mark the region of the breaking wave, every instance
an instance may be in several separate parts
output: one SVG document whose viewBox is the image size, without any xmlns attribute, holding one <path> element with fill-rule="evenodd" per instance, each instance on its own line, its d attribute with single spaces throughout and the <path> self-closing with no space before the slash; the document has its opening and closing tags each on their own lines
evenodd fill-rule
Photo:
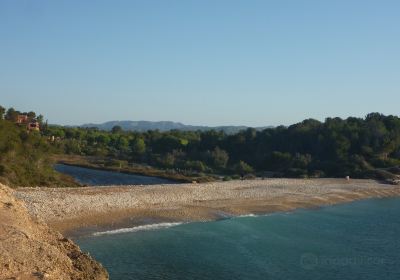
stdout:
<svg viewBox="0 0 400 280">
<path fill-rule="evenodd" d="M 92 235 L 94 236 L 109 235 L 116 234 L 133 232 L 151 230 L 155 230 L 159 229 L 172 227 L 177 226 L 183 224 L 182 222 L 175 222 L 173 223 L 164 223 L 152 224 L 137 226 L 136 227 L 124 228 L 113 230 L 98 232 L 93 233 Z"/>
</svg>

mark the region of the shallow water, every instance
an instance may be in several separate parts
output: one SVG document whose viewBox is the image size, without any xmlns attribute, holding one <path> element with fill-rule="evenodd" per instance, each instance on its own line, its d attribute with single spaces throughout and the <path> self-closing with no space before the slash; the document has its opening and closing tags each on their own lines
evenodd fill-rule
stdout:
<svg viewBox="0 0 400 280">
<path fill-rule="evenodd" d="M 79 183 L 94 186 L 119 185 L 141 185 L 164 184 L 170 184 L 175 182 L 162 178 L 154 177 L 122 173 L 110 171 L 106 171 L 80 167 L 61 164 L 56 164 L 54 167 L 57 171 L 71 176 L 75 178 Z"/>
<path fill-rule="evenodd" d="M 195 223 L 176 225 L 172 224 L 170 228 L 154 226 L 154 230 L 133 229 L 124 233 L 110 232 L 96 236 L 78 239 L 78 243 L 84 251 L 88 251 L 107 268 L 112 279 L 256 279 L 370 279 L 400 279 L 400 199 L 376 199 L 323 208 L 319 210 L 301 210 L 291 213 L 280 213 L 264 216 L 236 218 L 213 222 Z"/>
</svg>

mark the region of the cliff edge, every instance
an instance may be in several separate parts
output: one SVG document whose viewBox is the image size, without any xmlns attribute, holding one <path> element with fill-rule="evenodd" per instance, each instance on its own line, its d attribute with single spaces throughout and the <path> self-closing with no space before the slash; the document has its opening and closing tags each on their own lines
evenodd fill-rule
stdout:
<svg viewBox="0 0 400 280">
<path fill-rule="evenodd" d="M 0 279 L 55 279 L 59 280 L 68 279 L 94 279 L 99 280 L 108 279 L 108 273 L 104 268 L 87 254 L 83 253 L 70 239 L 65 238 L 59 233 L 51 229 L 43 222 L 34 217 L 30 216 L 24 204 L 13 196 L 13 191 L 5 185 L 0 184 Z"/>
</svg>

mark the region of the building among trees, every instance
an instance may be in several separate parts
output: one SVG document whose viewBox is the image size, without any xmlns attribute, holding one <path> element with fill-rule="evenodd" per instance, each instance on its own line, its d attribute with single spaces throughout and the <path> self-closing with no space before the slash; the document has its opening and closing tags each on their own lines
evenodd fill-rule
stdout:
<svg viewBox="0 0 400 280">
<path fill-rule="evenodd" d="M 19 125 L 26 125 L 28 131 L 40 131 L 40 125 L 38 121 L 32 116 L 30 116 L 27 114 L 19 114 L 16 119 L 16 123 Z"/>
</svg>

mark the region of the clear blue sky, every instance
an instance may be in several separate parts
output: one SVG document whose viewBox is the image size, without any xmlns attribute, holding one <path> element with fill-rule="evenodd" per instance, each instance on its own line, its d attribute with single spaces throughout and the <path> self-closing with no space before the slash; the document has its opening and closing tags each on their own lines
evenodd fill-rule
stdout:
<svg viewBox="0 0 400 280">
<path fill-rule="evenodd" d="M 240 124 L 252 126 L 290 124 L 310 117 L 323 120 L 327 116 L 362 116 L 373 111 L 398 115 L 400 110 L 400 1 L 370 0 L 261 0 L 218 0 L 102 1 L 69 0 L 61 1 L 48 0 L 36 1 L 0 0 L 0 104 L 22 110 L 34 110 L 43 114 L 51 123 L 74 124 L 112 120 L 172 120 L 190 124 L 213 125 Z"/>
</svg>

